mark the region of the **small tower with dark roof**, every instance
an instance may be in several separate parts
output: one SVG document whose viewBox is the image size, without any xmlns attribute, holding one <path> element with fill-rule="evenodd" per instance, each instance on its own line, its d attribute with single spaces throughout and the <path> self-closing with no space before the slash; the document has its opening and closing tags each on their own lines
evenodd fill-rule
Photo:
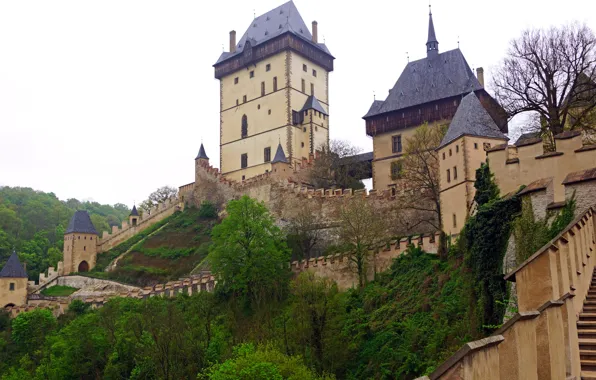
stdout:
<svg viewBox="0 0 596 380">
<path fill-rule="evenodd" d="M 134 204 L 131 212 L 129 216 L 129 223 L 131 227 L 136 227 L 140 218 L 139 212 L 138 211 L 135 205 Z"/>
<path fill-rule="evenodd" d="M 13 306 L 18 306 L 25 305 L 27 301 L 27 288 L 28 280 L 26 271 L 19 259 L 15 251 L 13 252 L 0 272 L 0 306 L 1 308 Z"/>
<path fill-rule="evenodd" d="M 95 266 L 96 260 L 98 239 L 99 237 L 87 211 L 80 210 L 75 212 L 65 232 L 64 238 L 63 265 L 63 275 L 67 275 L 74 272 L 87 272 Z"/>
<path fill-rule="evenodd" d="M 197 184 L 201 182 L 201 175 L 200 177 L 201 168 L 205 165 L 209 165 L 209 158 L 206 153 L 203 143 L 201 143 L 200 148 L 198 154 L 195 159 L 195 184 Z"/>
<path fill-rule="evenodd" d="M 279 178 L 288 178 L 291 174 L 291 170 L 290 165 L 287 159 L 282 146 L 281 147 L 281 143 L 278 143 L 277 149 L 274 157 L 272 161 L 271 160 L 272 175 Z"/>
<path fill-rule="evenodd" d="M 426 45 L 427 47 L 427 57 L 432 57 L 438 55 L 439 51 L 438 46 L 439 43 L 436 37 L 433 20 L 432 16 L 432 12 L 429 4 L 429 16 L 428 37 Z"/>
</svg>

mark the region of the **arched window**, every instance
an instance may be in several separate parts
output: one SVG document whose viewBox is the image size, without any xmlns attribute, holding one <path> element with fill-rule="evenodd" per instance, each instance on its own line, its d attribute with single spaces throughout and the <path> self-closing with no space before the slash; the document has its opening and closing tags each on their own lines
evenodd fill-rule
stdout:
<svg viewBox="0 0 596 380">
<path fill-rule="evenodd" d="M 247 116 L 245 115 L 242 116 L 241 129 L 241 136 L 242 138 L 246 138 L 248 133 L 248 127 Z"/>
</svg>

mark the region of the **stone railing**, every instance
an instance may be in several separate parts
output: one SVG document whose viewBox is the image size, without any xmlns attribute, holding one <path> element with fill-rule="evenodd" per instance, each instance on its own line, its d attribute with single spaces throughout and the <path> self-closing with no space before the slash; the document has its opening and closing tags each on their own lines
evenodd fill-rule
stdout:
<svg viewBox="0 0 596 380">
<path fill-rule="evenodd" d="M 505 277 L 507 280 L 516 282 L 519 312 L 490 337 L 467 344 L 426 378 L 445 380 L 449 379 L 468 380 L 474 379 L 515 380 L 580 379 L 581 371 L 578 333 L 576 323 L 591 284 L 594 269 L 596 249 L 596 213 L 593 207 L 580 216 L 555 238 Z"/>
</svg>

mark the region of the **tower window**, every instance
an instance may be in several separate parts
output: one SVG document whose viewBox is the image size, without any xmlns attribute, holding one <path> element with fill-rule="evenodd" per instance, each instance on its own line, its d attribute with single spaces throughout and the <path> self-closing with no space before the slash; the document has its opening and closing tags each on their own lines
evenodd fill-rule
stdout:
<svg viewBox="0 0 596 380">
<path fill-rule="evenodd" d="M 86 251 L 86 246 L 84 246 L 84 251 Z"/>
<path fill-rule="evenodd" d="M 271 68 L 271 66 L 272 65 L 268 64 L 266 66 L 266 71 L 269 72 Z"/>
<path fill-rule="evenodd" d="M 268 115 L 271 115 L 271 109 L 268 110 Z"/>
<path fill-rule="evenodd" d="M 273 80 L 273 91 L 277 91 L 278 87 L 277 86 L 277 77 L 274 77 Z"/>
<path fill-rule="evenodd" d="M 303 64 L 303 71 L 306 72 L 307 72 L 307 65 L 305 64 Z"/>
<path fill-rule="evenodd" d="M 312 70 L 312 75 L 315 77 L 317 77 L 317 73 L 315 69 Z"/>
<path fill-rule="evenodd" d="M 453 168 L 453 176 L 454 180 L 457 180 L 457 168 L 455 165 Z"/>
<path fill-rule="evenodd" d="M 445 152 L 443 152 L 442 155 L 443 160 L 447 159 L 446 158 Z"/>
<path fill-rule="evenodd" d="M 248 133 L 248 127 L 247 116 L 245 115 L 243 115 L 241 121 L 241 136 L 242 138 L 246 138 Z"/>
<path fill-rule="evenodd" d="M 451 180 L 450 169 L 447 169 L 447 182 L 450 182 Z"/>
<path fill-rule="evenodd" d="M 239 99 L 236 99 L 236 104 L 238 107 L 239 103 Z"/>
<path fill-rule="evenodd" d="M 234 82 L 234 84 L 238 84 L 239 80 L 239 78 L 237 77 L 235 77 Z"/>
<path fill-rule="evenodd" d="M 401 135 L 395 135 L 397 136 L 392 136 L 392 152 L 394 153 L 398 153 L 402 152 L 402 146 Z"/>
<path fill-rule="evenodd" d="M 303 146 L 305 145 L 303 141 L 301 144 L 301 147 L 305 147 Z"/>
<path fill-rule="evenodd" d="M 261 82 L 261 96 L 264 96 L 265 94 L 265 82 Z"/>
<path fill-rule="evenodd" d="M 452 151 L 453 150 L 449 149 L 449 156 L 452 156 Z"/>
<path fill-rule="evenodd" d="M 456 145 L 456 153 L 459 153 L 459 145 Z"/>
<path fill-rule="evenodd" d="M 243 95 L 243 103 L 246 103 L 247 101 L 247 96 L 245 95 Z"/>
<path fill-rule="evenodd" d="M 15 283 L 9 283 L 9 289 L 10 291 L 14 291 L 15 289 Z"/>
<path fill-rule="evenodd" d="M 474 143 L 474 149 L 478 149 L 478 143 Z"/>
<path fill-rule="evenodd" d="M 314 97 L 314 85 L 312 82 L 310 85 L 311 96 L 312 94 Z"/>
<path fill-rule="evenodd" d="M 268 147 L 264 148 L 264 162 L 266 163 L 271 161 L 271 147 Z"/>
<path fill-rule="evenodd" d="M 241 168 L 247 168 L 248 165 L 247 164 L 248 158 L 246 153 L 241 155 Z"/>
<path fill-rule="evenodd" d="M 303 78 L 301 82 L 302 92 L 305 93 L 305 81 Z"/>
<path fill-rule="evenodd" d="M 242 176 L 242 181 L 246 180 L 245 179 L 245 175 Z"/>
<path fill-rule="evenodd" d="M 453 226 L 454 228 L 457 227 L 457 221 L 455 212 L 452 216 L 453 220 Z"/>
<path fill-rule="evenodd" d="M 304 127 L 303 130 L 303 132 L 306 132 L 306 127 Z"/>
<path fill-rule="evenodd" d="M 254 77 L 254 71 L 250 71 L 250 76 L 249 74 L 250 78 L 252 78 Z"/>
</svg>

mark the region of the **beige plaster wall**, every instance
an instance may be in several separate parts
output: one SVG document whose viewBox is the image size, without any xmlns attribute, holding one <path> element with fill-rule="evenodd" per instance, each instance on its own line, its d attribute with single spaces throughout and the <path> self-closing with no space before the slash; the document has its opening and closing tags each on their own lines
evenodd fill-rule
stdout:
<svg viewBox="0 0 596 380">
<path fill-rule="evenodd" d="M 27 301 L 27 286 L 28 278 L 0 278 L 0 309 L 10 304 L 17 306 L 25 305 Z M 10 285 L 12 282 L 14 285 L 14 289 L 12 292 L 10 289 Z"/>
<path fill-rule="evenodd" d="M 66 275 L 78 271 L 79 266 L 84 260 L 89 264 L 89 270 L 95 266 L 96 260 L 98 240 L 100 238 L 94 234 L 72 233 L 64 235 L 63 267 L 63 274 Z"/>
</svg>

